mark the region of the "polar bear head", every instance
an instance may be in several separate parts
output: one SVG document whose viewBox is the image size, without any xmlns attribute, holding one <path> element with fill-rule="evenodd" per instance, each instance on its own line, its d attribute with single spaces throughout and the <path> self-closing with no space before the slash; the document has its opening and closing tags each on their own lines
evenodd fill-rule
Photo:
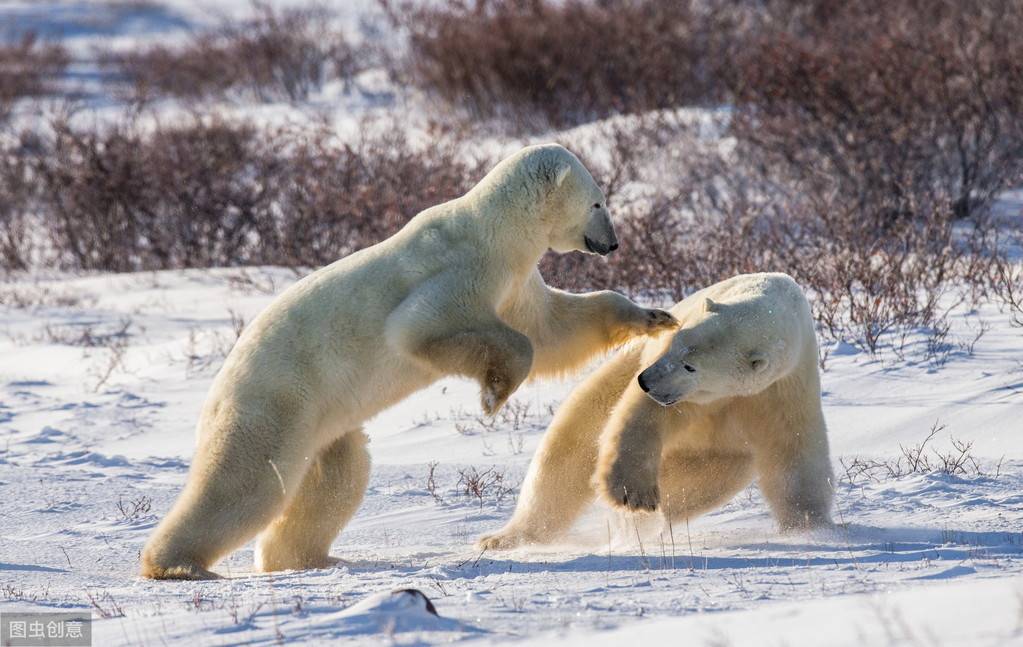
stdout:
<svg viewBox="0 0 1023 647">
<path fill-rule="evenodd" d="M 589 172 L 576 156 L 559 144 L 544 144 L 524 148 L 498 164 L 474 190 L 482 194 L 497 196 L 504 204 L 515 204 L 529 222 L 523 224 L 530 228 L 537 227 L 546 234 L 546 246 L 557 252 L 579 251 L 596 254 L 606 255 L 618 248 L 618 242 L 607 207 L 605 196 Z"/>
<path fill-rule="evenodd" d="M 707 404 L 723 398 L 755 395 L 791 373 L 807 353 L 806 338 L 808 325 L 811 338 L 813 334 L 805 298 L 792 280 L 784 275 L 761 274 L 736 277 L 730 281 L 743 279 L 748 283 L 738 299 L 733 289 L 728 302 L 715 301 L 705 294 L 698 294 L 678 304 L 673 312 L 683 325 L 670 339 L 649 343 L 642 359 L 646 367 L 637 378 L 639 386 L 656 402 L 668 406 L 681 402 Z"/>
</svg>

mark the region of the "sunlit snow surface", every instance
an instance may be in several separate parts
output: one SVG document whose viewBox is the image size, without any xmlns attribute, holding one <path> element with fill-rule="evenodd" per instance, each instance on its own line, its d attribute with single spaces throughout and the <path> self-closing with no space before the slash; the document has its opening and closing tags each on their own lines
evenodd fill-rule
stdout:
<svg viewBox="0 0 1023 647">
<path fill-rule="evenodd" d="M 477 388 L 466 380 L 442 380 L 369 424 L 374 467 L 370 488 L 361 510 L 333 547 L 349 563 L 333 570 L 253 575 L 251 544 L 217 567 L 228 579 L 210 583 L 147 582 L 136 576 L 141 543 L 184 483 L 199 406 L 221 356 L 234 338 L 234 322 L 249 319 L 296 276 L 286 269 L 166 272 L 7 282 L 0 322 L 0 609 L 94 608 L 99 644 L 192 642 L 198 644 L 319 640 L 440 641 L 455 639 L 502 640 L 557 631 L 590 642 L 586 631 L 649 626 L 713 637 L 718 630 L 740 643 L 758 644 L 763 632 L 728 633 L 757 621 L 779 636 L 777 644 L 798 644 L 802 617 L 885 614 L 895 599 L 907 622 L 928 623 L 946 617 L 934 599 L 997 596 L 999 603 L 970 606 L 991 645 L 1022 637 L 1017 619 L 1023 609 L 1023 481 L 1023 336 L 995 309 L 956 317 L 953 333 L 969 339 L 978 314 L 991 323 L 971 355 L 957 348 L 939 368 L 912 348 L 904 361 L 881 361 L 850 351 L 830 357 L 824 374 L 825 406 L 838 476 L 845 475 L 839 459 L 890 459 L 923 439 L 936 421 L 946 426 L 931 442 L 937 452 L 950 449 L 950 436 L 971 442 L 983 475 L 919 474 L 850 484 L 840 477 L 835 512 L 839 530 L 805 535 L 779 535 L 756 488 L 749 488 L 721 510 L 667 533 L 657 518 L 631 519 L 595 506 L 562 547 L 480 555 L 471 546 L 477 535 L 500 526 L 512 512 L 515 492 L 478 501 L 458 491 L 459 470 L 471 467 L 505 472 L 505 486 L 517 486 L 539 437 L 572 382 L 529 384 L 516 395 L 512 412 L 492 425 L 480 419 Z M 427 593 L 446 622 L 394 621 L 391 614 L 344 612 L 365 597 L 411 586 Z M 939 632 L 937 644 L 983 644 L 960 630 Z M 436 462 L 436 499 L 427 489 L 430 462 Z M 134 501 L 151 498 L 152 510 L 131 514 Z M 106 375 L 119 344 L 126 349 L 110 376 Z M 686 623 L 677 627 L 650 622 L 665 617 Z M 89 338 L 105 341 L 94 347 L 76 345 Z"/>
</svg>

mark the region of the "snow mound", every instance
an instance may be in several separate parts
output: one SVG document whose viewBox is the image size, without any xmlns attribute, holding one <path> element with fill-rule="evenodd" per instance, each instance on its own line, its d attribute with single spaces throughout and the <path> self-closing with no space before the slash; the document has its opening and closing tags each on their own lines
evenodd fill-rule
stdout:
<svg viewBox="0 0 1023 647">
<path fill-rule="evenodd" d="M 462 632 L 476 630 L 454 619 L 441 617 L 430 599 L 418 589 L 401 589 L 371 595 L 335 615 L 342 635 L 436 631 L 447 631 Z"/>
</svg>

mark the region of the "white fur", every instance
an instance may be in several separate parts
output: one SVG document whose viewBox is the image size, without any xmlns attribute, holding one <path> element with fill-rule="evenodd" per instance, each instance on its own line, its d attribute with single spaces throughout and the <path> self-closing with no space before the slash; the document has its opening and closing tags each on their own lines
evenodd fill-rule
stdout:
<svg viewBox="0 0 1023 647">
<path fill-rule="evenodd" d="M 827 436 L 821 405 L 817 344 L 808 303 L 796 283 L 785 274 L 740 275 L 706 288 L 677 304 L 671 311 L 682 324 L 674 336 L 638 342 L 611 359 L 577 388 L 559 410 L 534 457 L 513 517 L 501 531 L 480 541 L 487 548 L 506 548 L 525 543 L 548 543 L 558 538 L 597 494 L 617 507 L 635 510 L 662 510 L 670 520 L 687 519 L 720 505 L 756 478 L 781 527 L 791 529 L 829 524 L 832 488 Z M 649 393 L 640 387 L 640 375 Z"/>
<path fill-rule="evenodd" d="M 464 375 L 480 381 L 484 408 L 492 414 L 529 374 L 568 370 L 610 345 L 635 334 L 655 332 L 676 323 L 667 313 L 643 309 L 613 292 L 573 295 L 546 287 L 535 266 L 546 249 L 579 250 L 616 244 L 603 195 L 579 160 L 559 145 L 527 147 L 501 163 L 465 196 L 421 212 L 392 238 L 347 257 L 304 278 L 278 297 L 244 332 L 213 383 L 199 421 L 197 450 L 184 492 L 148 542 L 142 554 L 142 573 L 154 578 L 207 578 L 215 562 L 262 530 L 256 565 L 261 570 L 326 566 L 336 561 L 327 554 L 332 541 L 359 505 L 367 483 L 369 462 L 362 422 L 446 374 Z"/>
</svg>

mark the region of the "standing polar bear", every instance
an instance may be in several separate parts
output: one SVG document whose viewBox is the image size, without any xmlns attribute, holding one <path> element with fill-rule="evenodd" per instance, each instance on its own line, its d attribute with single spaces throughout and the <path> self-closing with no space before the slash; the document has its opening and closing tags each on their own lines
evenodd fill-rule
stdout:
<svg viewBox="0 0 1023 647">
<path fill-rule="evenodd" d="M 673 336 L 637 343 L 623 350 L 577 387 L 558 411 L 531 464 L 513 517 L 503 529 L 480 540 L 481 547 L 498 550 L 528 543 L 549 543 L 565 532 L 597 493 L 616 507 L 634 510 L 662 510 L 670 522 L 691 517 L 721 505 L 755 478 L 783 530 L 830 525 L 832 473 L 821 401 L 817 345 L 809 305 L 797 284 L 785 274 L 763 273 L 736 276 L 700 291 L 677 304 L 672 311 L 682 326 Z"/>
<path fill-rule="evenodd" d="M 463 375 L 480 382 L 483 410 L 493 414 L 527 377 L 568 371 L 609 347 L 634 336 L 676 327 L 677 323 L 668 312 L 643 308 L 613 292 L 572 295 L 546 287 L 535 266 L 546 249 L 607 254 L 618 246 L 602 192 L 577 158 L 559 145 L 529 147 L 503 161 L 464 196 L 419 213 L 396 235 L 305 277 L 280 296 L 246 329 L 214 381 L 198 423 L 198 446 L 185 489 L 142 551 L 142 575 L 153 578 L 198 579 L 216 577 L 209 567 L 262 530 L 255 565 L 263 571 L 327 566 L 338 561 L 327 554 L 332 542 L 360 504 L 368 482 L 369 460 L 361 424 L 373 415 L 446 375 Z"/>
</svg>

